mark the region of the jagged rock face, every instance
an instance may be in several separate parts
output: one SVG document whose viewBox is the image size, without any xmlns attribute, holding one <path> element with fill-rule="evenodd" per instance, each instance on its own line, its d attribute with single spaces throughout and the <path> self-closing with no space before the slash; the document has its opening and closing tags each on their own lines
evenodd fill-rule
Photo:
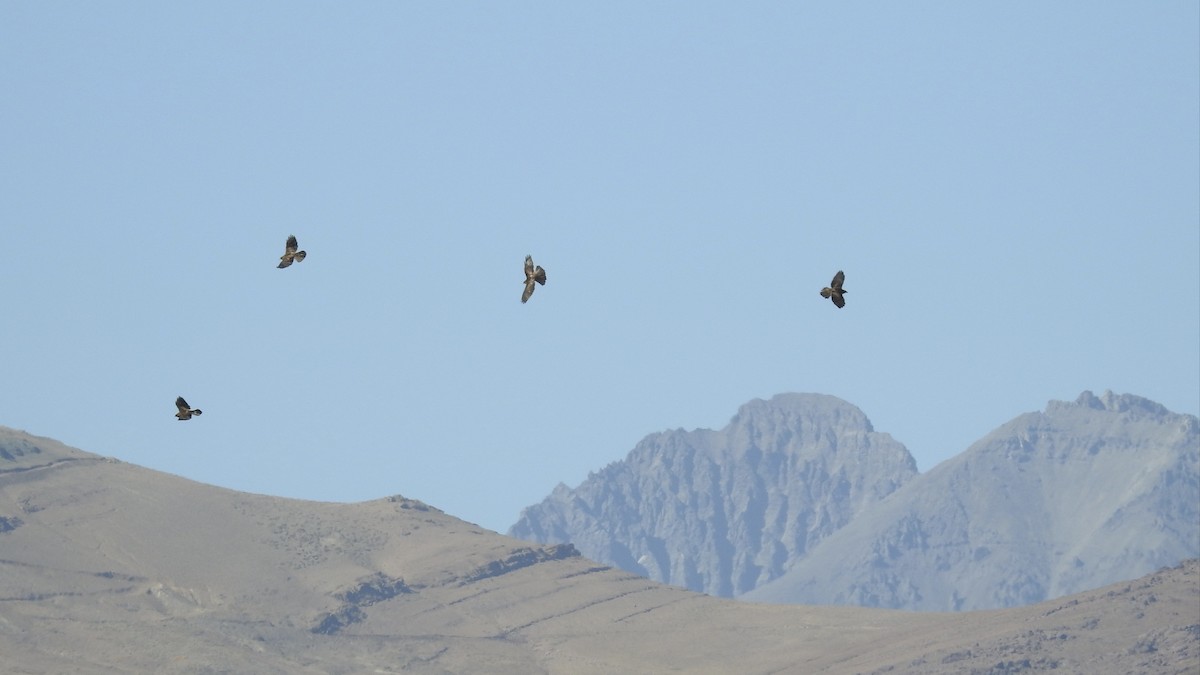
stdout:
<svg viewBox="0 0 1200 675">
<path fill-rule="evenodd" d="M 1075 402 L 1051 402 L 1044 412 L 1021 415 L 983 438 L 965 452 L 912 481 L 826 541 L 781 578 L 744 596 L 750 600 L 793 603 L 848 604 L 918 610 L 970 610 L 1025 605 L 1142 575 L 1200 554 L 1200 429 L 1196 416 L 1173 414 L 1160 405 L 1137 396 L 1083 393 Z"/>
<path fill-rule="evenodd" d="M 787 394 L 745 404 L 724 430 L 669 431 L 648 436 L 623 460 L 593 474 L 575 490 L 559 485 L 543 503 L 525 509 L 509 535 L 542 543 L 572 542 L 586 556 L 659 581 L 719 596 L 736 596 L 780 576 L 798 559 L 865 509 L 917 476 L 915 462 L 905 447 L 886 434 L 876 433 L 861 410 L 834 397 L 811 394 Z"/>
</svg>

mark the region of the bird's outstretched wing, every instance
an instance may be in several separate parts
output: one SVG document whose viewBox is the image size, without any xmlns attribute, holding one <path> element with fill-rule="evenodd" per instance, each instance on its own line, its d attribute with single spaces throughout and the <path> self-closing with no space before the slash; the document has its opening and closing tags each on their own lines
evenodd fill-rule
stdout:
<svg viewBox="0 0 1200 675">
<path fill-rule="evenodd" d="M 530 276 L 526 281 L 524 286 L 524 290 L 521 297 L 521 302 L 526 303 L 532 295 L 535 288 L 534 277 Z"/>
<path fill-rule="evenodd" d="M 834 291 L 841 291 L 843 286 L 845 277 L 844 272 L 839 270 L 832 279 L 831 286 Z"/>
<path fill-rule="evenodd" d="M 186 411 L 190 409 L 190 407 L 184 399 L 180 396 L 181 397 L 177 397 L 175 404 L 180 411 Z"/>
<path fill-rule="evenodd" d="M 531 278 L 534 274 L 534 266 L 533 261 L 531 255 L 526 255 L 524 263 L 524 270 L 526 278 Z"/>
<path fill-rule="evenodd" d="M 843 308 L 845 305 L 845 301 L 843 295 L 840 293 L 833 293 L 832 296 L 832 300 L 835 305 L 839 308 Z"/>
<path fill-rule="evenodd" d="M 298 241 L 294 235 L 289 235 L 286 243 L 285 250 L 285 254 L 293 254 L 297 251 L 298 247 Z"/>
</svg>

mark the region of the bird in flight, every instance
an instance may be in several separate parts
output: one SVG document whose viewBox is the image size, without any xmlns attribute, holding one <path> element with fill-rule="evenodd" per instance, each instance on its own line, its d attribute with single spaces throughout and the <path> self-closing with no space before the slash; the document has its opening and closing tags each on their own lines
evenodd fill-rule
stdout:
<svg viewBox="0 0 1200 675">
<path fill-rule="evenodd" d="M 521 299 L 521 303 L 526 303 L 533 293 L 535 288 L 535 283 L 543 285 L 546 283 L 546 274 L 541 266 L 535 266 L 530 255 L 525 256 L 524 269 L 526 278 L 524 284 L 524 290 Z"/>
<path fill-rule="evenodd" d="M 302 250 L 298 250 L 298 243 L 295 235 L 289 235 L 286 243 L 285 252 L 280 258 L 281 261 L 278 266 L 280 269 L 288 267 L 294 262 L 300 262 L 304 260 L 306 256 L 306 252 Z"/>
<path fill-rule="evenodd" d="M 832 302 L 839 308 L 845 307 L 845 302 L 843 294 L 847 292 L 843 287 L 844 280 L 845 276 L 843 271 L 838 271 L 832 280 L 830 286 L 823 288 L 820 292 L 821 297 L 831 298 Z"/>
<path fill-rule="evenodd" d="M 202 410 L 195 408 L 191 408 L 184 399 L 182 396 L 176 398 L 176 404 L 178 411 L 175 416 L 177 417 L 179 421 L 185 421 L 190 419 L 194 416 L 198 416 L 202 414 Z"/>
</svg>

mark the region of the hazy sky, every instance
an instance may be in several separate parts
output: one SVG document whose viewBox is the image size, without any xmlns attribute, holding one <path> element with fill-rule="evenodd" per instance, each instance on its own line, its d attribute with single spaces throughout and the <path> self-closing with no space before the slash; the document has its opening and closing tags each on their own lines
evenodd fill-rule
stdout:
<svg viewBox="0 0 1200 675">
<path fill-rule="evenodd" d="M 656 430 L 724 426 L 742 403 L 787 391 L 829 393 L 853 403 L 910 450 L 925 471 L 1016 415 L 1089 390 L 1139 394 L 1186 414 L 1200 411 L 1200 15 L 1194 0 L 1153 2 L 254 2 L 2 2 L 0 13 L 0 423 L 108 456 L 234 489 L 348 502 L 400 493 L 501 532 L 561 481 L 573 486 Z M 519 302 L 526 253 L 549 275 L 526 306 Z M 817 293 L 839 268 L 846 271 L 847 306 L 840 311 Z M 297 235 L 309 258 L 285 270 L 275 269 L 287 234 Z M 205 413 L 184 424 L 173 418 L 177 394 Z"/>
</svg>

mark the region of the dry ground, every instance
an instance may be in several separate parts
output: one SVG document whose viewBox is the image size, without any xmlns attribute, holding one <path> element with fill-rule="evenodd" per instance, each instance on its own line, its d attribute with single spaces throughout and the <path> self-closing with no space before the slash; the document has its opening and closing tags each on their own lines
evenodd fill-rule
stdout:
<svg viewBox="0 0 1200 675">
<path fill-rule="evenodd" d="M 4 673 L 875 673 L 1009 673 L 1053 670 L 1057 673 L 1200 673 L 1200 568 L 1195 561 L 1141 579 L 1029 607 L 957 614 L 913 613 L 841 607 L 761 605 L 714 598 L 655 583 L 584 559 L 567 547 L 542 547 L 501 536 L 401 496 L 352 505 L 287 500 L 223 490 L 74 450 L 53 441 L 0 428 L 0 666 Z"/>
</svg>

